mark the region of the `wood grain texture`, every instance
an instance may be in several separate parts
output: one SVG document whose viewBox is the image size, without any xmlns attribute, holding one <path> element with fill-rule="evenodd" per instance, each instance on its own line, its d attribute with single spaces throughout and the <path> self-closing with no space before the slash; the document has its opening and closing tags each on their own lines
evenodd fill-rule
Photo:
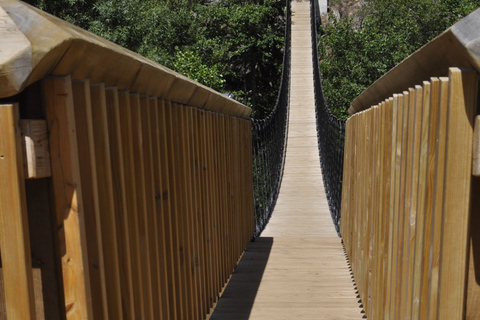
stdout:
<svg viewBox="0 0 480 320">
<path fill-rule="evenodd" d="M 292 2 L 293 20 L 292 33 L 292 71 L 289 132 L 284 175 L 278 200 L 270 222 L 260 237 L 248 245 L 247 249 L 209 319 L 361 319 L 362 315 L 341 242 L 335 231 L 329 211 L 323 187 L 318 155 L 314 109 L 312 78 L 305 77 L 301 66 L 311 69 L 309 2 Z M 235 138 L 225 135 L 226 139 Z"/>
<path fill-rule="evenodd" d="M 0 105 L 0 128 L 2 128 L 2 138 L 0 142 L 0 189 L 2 190 L 0 198 L 0 249 L 2 253 L 2 266 L 7 314 L 8 319 L 21 320 L 19 319 L 36 320 L 31 255 L 26 196 L 19 122 L 19 105 Z"/>
<path fill-rule="evenodd" d="M 251 113 L 251 109 L 215 91 L 151 61 L 139 55 L 39 10 L 23 2 L 15 0 L 5 0 L 0 5 L 0 18 L 2 22 L 0 30 L 2 50 L 0 57 L 0 75 L 0 97 L 8 97 L 16 94 L 29 85 L 51 73 L 59 75 L 70 74 L 74 80 L 89 78 L 92 83 L 104 82 L 107 87 L 115 86 L 120 90 L 128 90 L 165 99 L 215 112 L 220 112 L 247 119 Z"/>
<path fill-rule="evenodd" d="M 473 124 L 477 95 L 477 72 L 473 70 L 462 70 L 455 68 L 451 68 L 449 74 L 450 79 L 447 122 L 446 160 L 445 183 L 444 191 L 445 193 L 442 226 L 442 254 L 440 262 L 441 273 L 440 280 L 441 291 L 439 301 L 439 313 L 440 319 L 451 319 L 455 317 L 465 317 L 466 281 L 466 274 L 468 267 L 469 245 L 468 239 L 470 212 L 471 169 L 472 153 Z"/>
<path fill-rule="evenodd" d="M 49 133 L 50 154 L 52 163 L 52 185 L 54 200 L 53 209 L 55 213 L 62 260 L 62 268 L 66 315 L 67 319 L 83 318 L 92 319 L 92 307 L 90 299 L 90 282 L 88 270 L 88 260 L 82 188 L 78 162 L 79 158 L 76 137 L 76 129 L 74 117 L 74 110 L 71 79 L 69 76 L 47 78 L 43 80 L 43 87 L 45 99 L 46 117 Z"/>
<path fill-rule="evenodd" d="M 85 216 L 89 269 L 89 273 L 91 285 L 91 298 L 94 318 L 108 318 L 107 297 L 105 278 L 105 269 L 102 239 L 98 187 L 95 156 L 94 138 L 90 89 L 90 85 L 89 81 L 72 81 L 72 88 L 73 92 L 76 132 L 76 136 L 79 154 L 84 158 L 79 163 L 81 182 L 84 187 L 83 194 L 83 200 Z"/>
<path fill-rule="evenodd" d="M 20 119 L 20 125 L 22 140 L 22 147 L 25 173 L 24 175 L 26 179 L 35 179 L 49 177 L 51 176 L 51 167 L 47 131 L 47 125 L 45 120 L 34 120 Z"/>
</svg>

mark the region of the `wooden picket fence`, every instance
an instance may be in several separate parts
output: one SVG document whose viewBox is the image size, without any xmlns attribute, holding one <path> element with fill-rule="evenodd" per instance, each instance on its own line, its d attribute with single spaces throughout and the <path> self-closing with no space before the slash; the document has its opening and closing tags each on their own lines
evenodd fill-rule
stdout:
<svg viewBox="0 0 480 320">
<path fill-rule="evenodd" d="M 1 60 L 0 89 L 0 249 L 1 256 L 0 318 L 26 320 L 35 319 L 204 319 L 210 312 L 254 232 L 250 109 L 228 98 L 137 55 L 37 10 L 19 1 L 0 3 L 0 17 L 7 31 L 0 39 L 0 43 L 8 59 Z"/>
<path fill-rule="evenodd" d="M 419 86 L 398 94 L 367 110 L 354 115 L 347 121 L 344 182 L 341 232 L 358 288 L 368 319 L 463 319 L 466 302 L 471 182 L 473 122 L 477 100 L 477 71 L 452 68 L 448 78 L 433 78 Z"/>
</svg>

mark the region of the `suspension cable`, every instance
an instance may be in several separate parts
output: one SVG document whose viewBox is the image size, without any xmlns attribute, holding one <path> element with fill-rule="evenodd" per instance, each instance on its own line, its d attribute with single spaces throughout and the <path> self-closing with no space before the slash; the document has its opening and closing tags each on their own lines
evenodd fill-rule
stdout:
<svg viewBox="0 0 480 320">
<path fill-rule="evenodd" d="M 285 41 L 282 73 L 280 86 L 275 107 L 267 117 L 263 119 L 252 119 L 253 159 L 253 164 L 254 206 L 256 229 L 255 228 L 254 238 L 258 237 L 264 229 L 270 218 L 276 203 L 278 196 L 282 179 L 285 160 L 288 124 L 289 93 L 291 46 L 291 15 L 290 0 L 286 0 L 286 14 Z"/>
</svg>

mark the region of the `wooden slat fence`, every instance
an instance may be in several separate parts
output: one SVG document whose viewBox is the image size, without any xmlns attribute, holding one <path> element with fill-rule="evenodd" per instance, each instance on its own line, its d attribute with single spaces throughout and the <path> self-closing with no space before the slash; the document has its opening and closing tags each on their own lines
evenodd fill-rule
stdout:
<svg viewBox="0 0 480 320">
<path fill-rule="evenodd" d="M 0 26 L 0 42 L 8 59 L 0 56 L 0 169 L 0 250 L 1 258 L 0 319 L 204 319 L 210 312 L 254 232 L 250 109 L 228 98 L 141 57 L 32 8 L 24 3 L 12 0 L 0 4 L 0 16 L 6 27 Z"/>
<path fill-rule="evenodd" d="M 366 110 L 355 114 L 347 121 L 345 145 L 341 232 L 361 300 L 368 319 L 478 319 L 479 306 L 469 301 L 478 301 L 478 256 L 469 258 L 478 242 L 471 246 L 471 234 L 478 233 L 478 229 L 470 229 L 471 219 L 478 221 L 478 209 L 472 205 L 478 191 L 476 178 L 472 177 L 472 142 L 474 117 L 477 105 L 477 70 L 451 68 L 448 77 L 435 78 L 393 96 Z"/>
</svg>

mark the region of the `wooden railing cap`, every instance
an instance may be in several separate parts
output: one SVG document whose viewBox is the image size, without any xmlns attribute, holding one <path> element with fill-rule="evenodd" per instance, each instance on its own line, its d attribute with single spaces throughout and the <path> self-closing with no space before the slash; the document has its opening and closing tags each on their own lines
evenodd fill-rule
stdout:
<svg viewBox="0 0 480 320">
<path fill-rule="evenodd" d="M 156 97 L 174 102 L 241 118 L 249 118 L 251 109 L 234 100 L 152 61 L 33 7 L 18 0 L 1 0 L 0 5 L 0 44 L 2 48 L 0 52 L 0 98 L 16 95 L 29 85 L 50 74 L 57 75 L 71 74 L 72 79 L 90 79 L 91 83 L 104 82 L 106 86 L 114 86 L 121 90 L 125 90 Z"/>
<path fill-rule="evenodd" d="M 448 76 L 448 69 L 451 67 L 466 68 L 473 68 L 480 71 L 480 9 L 478 9 L 457 23 L 430 42 L 418 50 L 388 72 L 358 96 L 352 103 L 348 111 L 350 115 L 354 114 L 371 106 L 391 96 L 393 92 L 402 92 L 408 88 L 429 79 L 431 77 L 437 77 Z"/>
</svg>

